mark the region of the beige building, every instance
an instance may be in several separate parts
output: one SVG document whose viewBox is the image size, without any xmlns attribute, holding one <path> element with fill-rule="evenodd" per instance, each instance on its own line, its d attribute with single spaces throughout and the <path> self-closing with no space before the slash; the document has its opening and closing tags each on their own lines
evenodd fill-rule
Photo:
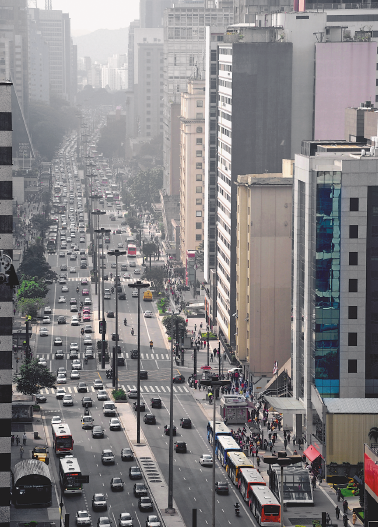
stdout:
<svg viewBox="0 0 378 527">
<path fill-rule="evenodd" d="M 291 265 L 292 243 L 292 178 L 278 174 L 257 174 L 238 176 L 237 185 L 237 245 L 236 278 L 236 356 L 244 367 L 246 376 L 250 382 L 257 383 L 263 388 L 272 376 L 273 366 L 277 360 L 279 369 L 290 358 L 291 348 Z M 291 174 L 291 161 L 285 163 L 289 177 Z M 261 382 L 261 377 L 266 378 L 266 382 Z"/>
<path fill-rule="evenodd" d="M 205 102 L 205 80 L 191 80 L 188 84 L 188 91 L 181 94 L 180 141 L 180 256 L 182 263 L 186 261 L 187 250 L 196 250 L 203 241 L 204 233 L 204 194 L 205 128 L 204 110 Z"/>
</svg>

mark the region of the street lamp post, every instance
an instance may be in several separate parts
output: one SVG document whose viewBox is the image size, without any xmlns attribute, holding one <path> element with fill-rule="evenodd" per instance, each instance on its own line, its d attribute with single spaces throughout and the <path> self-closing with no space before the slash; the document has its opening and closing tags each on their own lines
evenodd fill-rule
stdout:
<svg viewBox="0 0 378 527">
<path fill-rule="evenodd" d="M 102 278 L 102 288 L 101 293 L 99 288 L 98 302 L 99 300 L 98 317 L 100 321 L 100 298 L 102 295 L 102 328 L 101 332 L 102 340 L 101 365 L 102 369 L 106 368 L 105 367 L 105 344 L 106 326 L 105 322 L 104 299 L 104 273 L 103 268 L 101 262 Z M 112 231 L 109 229 L 103 228 L 96 230 L 96 234 L 101 233 L 102 237 L 102 257 L 104 253 L 104 235 L 109 233 Z"/>
<path fill-rule="evenodd" d="M 140 290 L 148 287 L 151 285 L 148 283 L 144 283 L 138 279 L 136 282 L 128 285 L 128 287 L 132 288 L 137 289 L 138 293 L 138 323 L 137 332 L 138 352 L 137 375 L 137 443 L 140 443 Z"/>
<path fill-rule="evenodd" d="M 115 350 L 113 354 L 113 387 L 117 392 L 118 388 L 118 373 L 117 371 L 118 367 L 118 363 L 117 358 L 119 337 L 118 330 L 118 282 L 118 266 L 118 257 L 126 254 L 126 251 L 121 251 L 117 249 L 112 251 L 108 251 L 108 255 L 116 257 L 116 282 L 115 286 L 116 298 L 116 323 L 115 332 L 116 336 L 115 345 Z"/>
<path fill-rule="evenodd" d="M 93 268 L 95 279 L 95 294 L 97 294 L 97 284 L 99 277 L 99 273 L 98 268 L 99 270 L 98 253 L 98 242 L 97 237 L 98 236 L 94 237 L 93 250 Z M 107 213 L 105 211 L 95 210 L 93 210 L 92 212 L 91 210 L 91 215 L 96 217 L 97 215 L 97 230 L 99 227 L 99 216 Z M 92 200 L 97 199 L 101 196 L 95 195 L 91 195 L 90 197 Z"/>
<path fill-rule="evenodd" d="M 209 325 L 207 325 L 207 366 L 209 366 L 209 332 L 210 330 Z"/>
<path fill-rule="evenodd" d="M 171 315 L 171 354 L 170 358 L 171 362 L 170 367 L 171 376 L 170 385 L 170 428 L 169 451 L 169 470 L 168 493 L 168 506 L 165 512 L 171 514 L 175 513 L 175 510 L 173 506 L 173 360 L 174 352 L 173 347 L 174 333 L 173 318 Z M 176 321 L 176 334 L 177 332 L 177 319 Z"/>
<path fill-rule="evenodd" d="M 228 380 L 208 379 L 210 380 L 202 380 L 200 383 L 206 386 L 211 386 L 213 393 L 213 442 L 212 446 L 213 454 L 213 459 L 212 482 L 212 527 L 215 527 L 215 463 L 216 465 L 215 456 L 215 450 L 216 440 L 215 442 L 216 434 L 216 401 L 215 392 L 214 388 L 219 388 L 230 384 L 232 381 Z"/>
</svg>

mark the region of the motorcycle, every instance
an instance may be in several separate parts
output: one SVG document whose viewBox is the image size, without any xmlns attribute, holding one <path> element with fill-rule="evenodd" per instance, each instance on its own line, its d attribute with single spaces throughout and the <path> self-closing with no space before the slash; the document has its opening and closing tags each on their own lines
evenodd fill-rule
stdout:
<svg viewBox="0 0 378 527">
<path fill-rule="evenodd" d="M 154 348 L 153 347 L 153 341 L 150 341 L 150 349 Z"/>
<path fill-rule="evenodd" d="M 79 287 L 76 287 L 76 292 L 79 293 Z"/>
<path fill-rule="evenodd" d="M 89 358 L 85 357 L 84 362 L 86 364 L 88 364 L 88 359 Z"/>
<path fill-rule="evenodd" d="M 234 506 L 235 511 L 235 515 L 238 516 L 240 516 L 240 507 L 238 503 L 237 502 Z"/>
</svg>

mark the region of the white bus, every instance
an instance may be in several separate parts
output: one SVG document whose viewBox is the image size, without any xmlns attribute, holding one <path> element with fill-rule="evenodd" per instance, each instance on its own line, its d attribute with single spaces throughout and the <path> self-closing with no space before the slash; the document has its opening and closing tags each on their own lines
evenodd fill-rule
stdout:
<svg viewBox="0 0 378 527">
<path fill-rule="evenodd" d="M 83 490 L 82 488 L 83 484 L 79 482 L 79 478 L 82 474 L 77 459 L 73 457 L 65 457 L 60 459 L 59 466 L 59 471 L 61 487 L 64 494 L 81 494 Z"/>
</svg>

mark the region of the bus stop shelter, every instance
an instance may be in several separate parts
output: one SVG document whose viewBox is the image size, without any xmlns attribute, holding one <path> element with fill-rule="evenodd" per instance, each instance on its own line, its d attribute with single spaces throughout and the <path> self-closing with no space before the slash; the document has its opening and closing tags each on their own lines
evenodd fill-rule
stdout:
<svg viewBox="0 0 378 527">
<path fill-rule="evenodd" d="M 12 474 L 12 490 L 13 502 L 16 507 L 49 507 L 52 502 L 52 484 L 49 469 L 45 463 L 37 460 L 23 460 L 15 465 Z"/>
</svg>

